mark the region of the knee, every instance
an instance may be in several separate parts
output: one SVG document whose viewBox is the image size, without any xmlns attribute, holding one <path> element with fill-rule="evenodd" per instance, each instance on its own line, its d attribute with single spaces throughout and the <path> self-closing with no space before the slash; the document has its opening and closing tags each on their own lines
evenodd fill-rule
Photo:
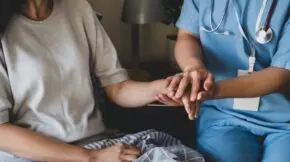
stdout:
<svg viewBox="0 0 290 162">
<path fill-rule="evenodd" d="M 263 157 L 262 162 L 290 162 L 290 155 L 288 151 L 290 150 L 284 150 L 276 149 L 278 150 L 274 150 L 265 152 L 264 153 Z"/>
<path fill-rule="evenodd" d="M 289 162 L 290 160 L 290 156 L 288 154 L 290 153 L 284 154 L 286 153 L 282 154 L 284 153 L 278 153 L 279 150 L 277 150 L 276 153 L 273 153 L 269 156 L 264 156 L 262 162 Z"/>
<path fill-rule="evenodd" d="M 289 152 L 290 146 L 290 134 L 281 134 L 278 133 L 269 135 L 268 136 L 264 142 L 264 150 L 262 162 L 289 162 L 290 160 L 290 156 Z"/>
<path fill-rule="evenodd" d="M 256 162 L 261 160 L 261 153 L 259 148 L 256 148 L 252 147 L 252 149 L 248 150 L 244 147 L 241 147 L 242 143 L 234 141 L 230 141 L 225 139 L 223 140 L 219 138 L 215 139 L 216 140 L 210 139 L 210 140 L 206 138 L 201 137 L 197 139 L 197 148 L 200 153 L 204 156 L 205 160 L 205 161 L 212 162 Z"/>
</svg>

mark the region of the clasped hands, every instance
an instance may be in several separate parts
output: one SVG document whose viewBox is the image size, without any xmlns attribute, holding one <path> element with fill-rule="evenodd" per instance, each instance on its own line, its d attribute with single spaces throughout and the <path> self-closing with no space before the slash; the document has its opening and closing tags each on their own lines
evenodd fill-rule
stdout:
<svg viewBox="0 0 290 162">
<path fill-rule="evenodd" d="M 209 99 L 213 98 L 215 91 L 214 77 L 207 69 L 203 67 L 197 68 L 189 68 L 185 69 L 183 73 L 177 74 L 166 79 L 166 91 L 156 96 L 156 100 L 164 104 L 174 106 L 178 106 L 182 105 L 184 106 L 190 120 L 195 120 L 198 116 L 199 110 L 199 106 L 200 102 Z"/>
</svg>

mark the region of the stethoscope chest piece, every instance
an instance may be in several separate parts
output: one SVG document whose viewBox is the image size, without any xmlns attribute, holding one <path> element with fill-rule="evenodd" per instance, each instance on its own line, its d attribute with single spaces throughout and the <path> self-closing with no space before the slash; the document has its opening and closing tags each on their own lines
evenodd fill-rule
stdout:
<svg viewBox="0 0 290 162">
<path fill-rule="evenodd" d="M 273 38 L 273 30 L 271 28 L 265 29 L 267 28 L 260 28 L 256 33 L 256 41 L 261 44 L 265 44 L 270 42 Z"/>
</svg>

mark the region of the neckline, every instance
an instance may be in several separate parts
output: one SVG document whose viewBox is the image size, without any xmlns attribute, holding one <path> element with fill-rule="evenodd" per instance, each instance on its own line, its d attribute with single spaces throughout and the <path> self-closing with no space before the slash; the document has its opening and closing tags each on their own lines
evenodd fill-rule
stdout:
<svg viewBox="0 0 290 162">
<path fill-rule="evenodd" d="M 57 14 L 58 6 L 56 3 L 58 2 L 54 0 L 53 1 L 52 10 L 49 16 L 46 18 L 42 20 L 33 20 L 28 18 L 22 14 L 19 14 L 19 18 L 22 20 L 30 23 L 39 24 L 49 21 L 54 18 Z"/>
</svg>

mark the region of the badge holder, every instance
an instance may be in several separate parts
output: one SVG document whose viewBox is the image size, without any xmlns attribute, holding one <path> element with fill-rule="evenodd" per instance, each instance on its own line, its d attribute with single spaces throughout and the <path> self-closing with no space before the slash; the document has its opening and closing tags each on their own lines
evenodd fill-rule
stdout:
<svg viewBox="0 0 290 162">
<path fill-rule="evenodd" d="M 257 111 L 259 110 L 260 98 L 261 97 L 257 97 L 253 98 L 236 98 L 234 99 L 233 108 L 237 110 L 253 111 Z M 253 73 L 251 72 L 255 72 L 254 71 L 255 60 L 256 58 L 252 56 L 249 59 L 249 69 L 247 70 L 238 70 L 238 77 L 243 76 Z"/>
<path fill-rule="evenodd" d="M 244 76 L 253 73 L 254 71 L 255 61 L 256 63 L 255 49 L 246 35 L 242 27 L 238 13 L 237 9 L 235 6 L 235 4 L 233 4 L 233 6 L 238 23 L 239 30 L 243 38 L 244 39 L 245 39 L 249 46 L 251 51 L 250 52 L 249 62 L 249 66 L 248 70 L 238 70 L 238 76 Z M 234 98 L 233 104 L 233 108 L 237 110 L 254 111 L 259 111 L 260 97 L 256 97 L 254 98 Z M 233 0 L 232 2 L 234 3 Z"/>
</svg>

